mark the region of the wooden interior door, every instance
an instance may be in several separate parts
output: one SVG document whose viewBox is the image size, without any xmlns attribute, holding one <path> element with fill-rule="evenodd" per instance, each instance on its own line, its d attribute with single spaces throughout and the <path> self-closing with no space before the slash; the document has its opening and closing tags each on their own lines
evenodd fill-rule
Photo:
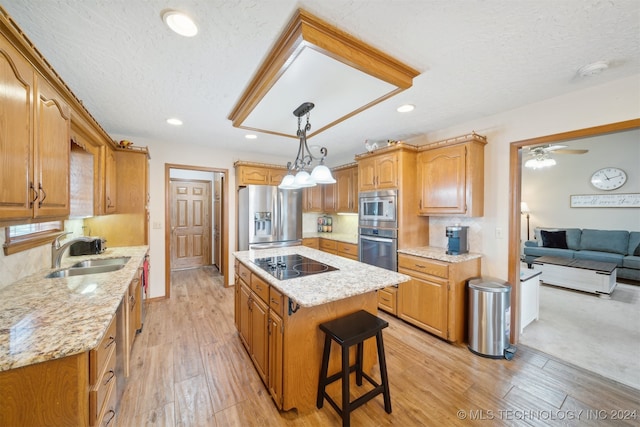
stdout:
<svg viewBox="0 0 640 427">
<path fill-rule="evenodd" d="M 214 228 L 213 237 L 213 264 L 217 267 L 219 271 L 222 271 L 222 267 L 221 263 L 222 259 L 222 245 L 221 241 L 222 225 L 222 188 L 223 190 L 222 182 L 224 175 L 216 172 L 214 180 L 214 199 L 213 204 L 214 208 L 213 219 Z"/>
<path fill-rule="evenodd" d="M 210 181 L 172 179 L 170 187 L 171 191 L 171 269 L 182 269 L 199 267 L 210 264 L 211 224 L 210 208 L 211 204 L 211 185 Z"/>
</svg>

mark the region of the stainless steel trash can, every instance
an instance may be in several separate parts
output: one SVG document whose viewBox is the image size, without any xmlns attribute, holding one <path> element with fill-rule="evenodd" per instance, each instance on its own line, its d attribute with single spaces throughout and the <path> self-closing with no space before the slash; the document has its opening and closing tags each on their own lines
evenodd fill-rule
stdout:
<svg viewBox="0 0 640 427">
<path fill-rule="evenodd" d="M 486 357 L 511 359 L 515 351 L 514 347 L 510 346 L 510 319 L 511 315 L 510 302 L 511 285 L 503 280 L 489 277 L 473 278 L 468 281 L 468 296 L 469 308 L 468 329 L 469 333 L 468 340 L 468 347 L 471 352 Z"/>
</svg>

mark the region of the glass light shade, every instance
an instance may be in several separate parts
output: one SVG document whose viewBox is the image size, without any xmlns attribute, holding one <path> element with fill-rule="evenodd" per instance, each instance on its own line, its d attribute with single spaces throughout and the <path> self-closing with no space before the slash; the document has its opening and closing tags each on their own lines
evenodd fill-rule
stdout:
<svg viewBox="0 0 640 427">
<path fill-rule="evenodd" d="M 528 206 L 526 202 L 521 202 L 521 213 L 529 213 L 530 211 Z"/>
<path fill-rule="evenodd" d="M 550 158 L 534 158 L 526 161 L 524 166 L 528 168 L 536 169 L 541 168 L 548 167 L 556 165 L 556 161 L 554 159 Z"/>
<path fill-rule="evenodd" d="M 331 172 L 327 166 L 321 164 L 315 167 L 311 173 L 311 177 L 319 184 L 332 184 L 337 182 L 332 175 Z"/>
<path fill-rule="evenodd" d="M 289 173 L 283 179 L 281 183 L 277 186 L 281 189 L 295 189 L 300 188 L 294 185 L 295 176 Z"/>
<path fill-rule="evenodd" d="M 298 187 L 296 188 L 312 187 L 316 185 L 316 182 L 314 178 L 307 172 L 303 170 L 297 173 L 294 180 L 294 185 Z"/>
</svg>

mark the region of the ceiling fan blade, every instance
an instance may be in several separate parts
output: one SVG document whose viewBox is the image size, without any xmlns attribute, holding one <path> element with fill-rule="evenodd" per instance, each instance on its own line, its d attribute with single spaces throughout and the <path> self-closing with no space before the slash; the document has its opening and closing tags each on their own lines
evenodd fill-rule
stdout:
<svg viewBox="0 0 640 427">
<path fill-rule="evenodd" d="M 549 145 L 547 146 L 546 146 L 541 147 L 546 151 L 555 151 L 561 149 L 567 148 L 569 146 L 565 145 Z"/>
<path fill-rule="evenodd" d="M 558 149 L 553 152 L 560 154 L 584 154 L 588 152 L 590 150 L 586 149 Z"/>
</svg>

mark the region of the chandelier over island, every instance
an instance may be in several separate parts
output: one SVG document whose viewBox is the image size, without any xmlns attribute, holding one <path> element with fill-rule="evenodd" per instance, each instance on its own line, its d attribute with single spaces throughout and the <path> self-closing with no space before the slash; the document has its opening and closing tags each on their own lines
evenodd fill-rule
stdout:
<svg viewBox="0 0 640 427">
<path fill-rule="evenodd" d="M 287 163 L 288 174 L 283 179 L 278 187 L 282 189 L 297 189 L 307 187 L 312 187 L 318 184 L 332 184 L 336 182 L 331 173 L 328 167 L 324 165 L 324 160 L 327 154 L 327 150 L 324 146 L 320 149 L 321 157 L 317 157 L 312 154 L 307 144 L 307 132 L 311 129 L 310 118 L 310 111 L 314 108 L 314 104 L 310 102 L 303 102 L 293 113 L 298 119 L 298 124 L 297 135 L 299 139 L 299 149 L 295 161 Z M 319 160 L 319 164 L 315 166 L 310 174 L 306 170 L 314 160 Z M 302 117 L 306 115 L 306 124 L 302 128 Z"/>
</svg>

